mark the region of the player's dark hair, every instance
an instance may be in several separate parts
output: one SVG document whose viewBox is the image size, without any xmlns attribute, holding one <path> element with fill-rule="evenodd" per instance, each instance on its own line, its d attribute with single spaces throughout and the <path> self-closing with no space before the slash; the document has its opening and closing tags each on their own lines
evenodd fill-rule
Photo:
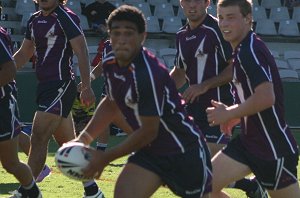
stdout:
<svg viewBox="0 0 300 198">
<path fill-rule="evenodd" d="M 128 21 L 134 23 L 137 27 L 139 33 L 144 33 L 146 30 L 146 25 L 145 18 L 142 12 L 137 8 L 133 6 L 127 5 L 122 5 L 113 11 L 108 18 L 107 23 L 108 29 L 110 32 L 113 21 Z"/>
<path fill-rule="evenodd" d="M 59 0 L 59 3 L 65 5 L 66 4 L 68 0 Z M 38 3 L 38 1 L 36 0 L 32 0 L 36 3 Z"/>
<path fill-rule="evenodd" d="M 220 7 L 237 6 L 240 8 L 241 15 L 242 14 L 245 18 L 248 14 L 252 14 L 252 1 L 250 0 L 219 0 L 218 2 L 218 6 Z"/>
</svg>

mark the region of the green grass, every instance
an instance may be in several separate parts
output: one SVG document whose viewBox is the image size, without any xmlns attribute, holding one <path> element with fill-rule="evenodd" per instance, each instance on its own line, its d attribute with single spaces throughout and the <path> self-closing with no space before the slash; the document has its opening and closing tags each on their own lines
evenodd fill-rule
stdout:
<svg viewBox="0 0 300 198">
<path fill-rule="evenodd" d="M 54 141 L 50 141 L 48 157 L 46 163 L 52 168 L 52 173 L 49 177 L 45 178 L 43 182 L 39 183 L 39 187 L 40 187 L 43 193 L 43 198 L 77 198 L 82 197 L 83 193 L 83 188 L 81 182 L 76 181 L 68 178 L 61 174 L 56 167 L 54 161 L 54 155 L 58 147 Z M 117 160 L 113 161 L 110 165 L 106 167 L 102 175 L 100 180 L 97 180 L 97 183 L 104 193 L 107 198 L 113 198 L 113 191 L 115 182 L 121 170 L 122 166 L 126 161 L 127 157 L 124 157 Z M 7 173 L 0 165 L 0 198 L 10 197 L 9 196 L 8 192 L 16 189 L 19 185 L 18 181 L 11 175 Z M 151 197 L 156 198 L 173 198 L 177 197 L 170 191 L 166 187 L 162 187 Z M 225 190 L 234 198 L 246 198 L 245 193 L 239 190 L 227 189 Z M 110 145 L 114 145 L 123 140 L 123 138 L 119 137 L 112 136 L 110 139 Z M 20 151 L 20 159 L 25 162 L 27 162 L 27 156 Z M 294 134 L 299 143 L 300 141 L 300 129 Z M 298 178 L 300 178 L 300 166 L 298 166 Z"/>
</svg>

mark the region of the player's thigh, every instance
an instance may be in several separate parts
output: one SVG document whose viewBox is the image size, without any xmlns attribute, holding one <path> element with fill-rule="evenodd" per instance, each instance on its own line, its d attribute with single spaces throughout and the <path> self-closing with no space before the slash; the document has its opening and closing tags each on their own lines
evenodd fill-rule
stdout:
<svg viewBox="0 0 300 198">
<path fill-rule="evenodd" d="M 46 112 L 38 111 L 35 114 L 32 127 L 32 135 L 31 140 L 32 142 L 37 141 L 45 142 L 49 140 L 51 136 L 52 136 L 59 126 L 60 123 L 62 119 L 61 116 L 54 114 Z"/>
<path fill-rule="evenodd" d="M 207 142 L 207 146 L 208 146 L 210 152 L 211 158 L 217 153 L 225 146 L 227 145 L 225 144 L 219 144 L 215 143 Z"/>
<path fill-rule="evenodd" d="M 270 191 L 270 189 L 268 192 L 272 198 L 280 198 L 284 197 L 285 198 L 291 198 L 300 197 L 300 193 L 299 184 L 298 182 L 293 184 L 285 188 L 278 190 L 274 191 Z"/>
<path fill-rule="evenodd" d="M 62 118 L 60 123 L 58 127 L 54 133 L 54 137 L 58 144 L 61 145 L 64 143 L 69 141 L 75 138 L 75 134 L 74 125 L 73 123 L 71 114 L 68 114 L 70 115 L 66 118 Z"/>
<path fill-rule="evenodd" d="M 18 154 L 18 137 L 15 137 L 15 138 L 3 141 L 0 142 L 0 158 L 2 165 L 5 169 L 7 169 L 15 165 L 19 162 Z"/>
<path fill-rule="evenodd" d="M 213 191 L 218 191 L 220 190 L 229 184 L 234 181 L 237 181 L 241 179 L 245 176 L 251 173 L 251 171 L 248 166 L 245 165 L 231 158 L 222 152 L 217 153 L 212 159 L 213 181 Z"/>
<path fill-rule="evenodd" d="M 159 176 L 152 172 L 142 167 L 132 163 L 128 163 L 124 168 L 121 173 L 117 181 L 115 189 L 115 198 L 127 198 L 134 197 L 138 198 L 145 197 L 150 197 L 162 184 L 162 182 Z"/>
</svg>

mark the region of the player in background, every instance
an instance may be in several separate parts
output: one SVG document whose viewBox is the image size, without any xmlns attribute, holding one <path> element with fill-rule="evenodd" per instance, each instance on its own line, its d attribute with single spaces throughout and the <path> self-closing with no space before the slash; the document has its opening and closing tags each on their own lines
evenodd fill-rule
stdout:
<svg viewBox="0 0 300 198">
<path fill-rule="evenodd" d="M 32 15 L 28 21 L 26 31 L 25 38 L 20 49 L 16 52 L 14 56 L 17 68 L 22 67 L 32 56 L 35 51 L 36 59 L 36 73 L 38 81 L 37 94 L 37 100 L 38 108 L 34 115 L 31 140 L 31 147 L 29 155 L 28 164 L 31 168 L 35 179 L 39 175 L 44 166 L 47 155 L 49 139 L 53 136 L 57 143 L 61 145 L 75 137 L 74 127 L 70 111 L 77 92 L 74 74 L 72 70 L 72 62 L 73 52 L 77 55 L 82 85 L 82 89 L 80 95 L 81 102 L 89 107 L 95 100 L 95 96 L 91 87 L 89 73 L 89 63 L 88 52 L 85 38 L 80 25 L 80 21 L 78 16 L 64 5 L 67 1 L 65 0 L 37 0 L 40 10 Z M 102 193 L 95 182 L 84 183 L 85 197 L 102 197 Z"/>
<path fill-rule="evenodd" d="M 16 73 L 16 67 L 12 55 L 13 52 L 11 40 L 4 28 L 0 27 L 0 160 L 3 168 L 9 173 L 15 176 L 15 177 L 20 183 L 24 194 L 28 197 L 33 198 L 37 198 L 42 197 L 41 193 L 38 187 L 35 182 L 34 178 L 32 174 L 29 166 L 21 162 L 18 157 L 18 136 L 21 132 L 20 121 L 19 123 L 17 101 L 13 93 L 16 92 L 16 84 L 14 80 Z M 15 191 L 13 197 L 19 197 L 20 195 L 18 191 Z"/>
<path fill-rule="evenodd" d="M 253 172 L 261 186 L 268 190 L 270 196 L 276 198 L 291 198 L 300 197 L 299 183 L 297 179 L 298 151 L 298 146 L 284 118 L 283 88 L 277 67 L 274 59 L 269 50 L 261 39 L 252 31 L 252 4 L 250 0 L 219 0 L 217 10 L 219 21 L 219 26 L 225 40 L 229 41 L 234 50 L 233 59 L 233 80 L 240 100 L 239 104 L 228 106 L 219 101 L 211 100 L 212 107 L 207 109 L 208 119 L 211 126 L 220 125 L 223 132 L 227 134 L 231 134 L 231 130 L 236 124 L 240 123 L 241 127 L 241 133 L 231 140 L 223 150 L 213 157 L 212 161 L 213 165 L 213 190 L 212 197 L 228 197 L 220 191 L 231 182 L 240 179 Z"/>
<path fill-rule="evenodd" d="M 94 115 L 87 126 L 76 140 L 88 144 L 108 127 L 110 123 L 126 119 L 126 124 L 118 126 L 131 133 L 123 142 L 103 152 L 99 151 L 92 151 L 92 157 L 90 165 L 85 170 L 85 176 L 94 177 L 96 172 L 98 178 L 106 165 L 115 159 L 133 153 L 129 159 L 118 179 L 115 188 L 114 197 L 149 197 L 162 185 L 167 185 L 173 192 L 182 197 L 208 197 L 210 189 L 210 159 L 208 149 L 201 132 L 188 116 L 185 111 L 174 83 L 170 77 L 165 66 L 160 63 L 156 57 L 142 46 L 146 36 L 146 23 L 143 14 L 136 7 L 124 5 L 114 10 L 108 19 L 108 26 L 113 52 L 108 54 L 103 61 L 103 72 L 105 79 L 105 86 L 107 95 L 98 106 Z"/>
<path fill-rule="evenodd" d="M 175 80 L 178 89 L 187 83 L 188 87 L 183 93 L 183 98 L 185 99 L 188 113 L 193 116 L 195 123 L 200 127 L 206 138 L 210 151 L 212 157 L 229 142 L 231 136 L 222 133 L 219 125 L 209 126 L 206 114 L 206 108 L 211 105 L 210 101 L 213 100 L 221 101 L 227 105 L 231 105 L 236 101 L 232 91 L 232 87 L 230 83 L 232 75 L 231 59 L 232 49 L 229 43 L 225 41 L 218 26 L 218 22 L 216 18 L 207 13 L 207 8 L 210 4 L 210 0 L 180 0 L 180 4 L 187 19 L 187 24 L 182 27 L 176 34 L 176 44 L 177 52 L 175 60 L 175 66 L 170 73 L 171 77 Z M 246 178 L 232 183 L 227 187 L 240 189 L 246 192 L 247 196 L 252 198 L 259 197 L 261 189 L 258 184 L 254 179 L 248 179 Z"/>
</svg>

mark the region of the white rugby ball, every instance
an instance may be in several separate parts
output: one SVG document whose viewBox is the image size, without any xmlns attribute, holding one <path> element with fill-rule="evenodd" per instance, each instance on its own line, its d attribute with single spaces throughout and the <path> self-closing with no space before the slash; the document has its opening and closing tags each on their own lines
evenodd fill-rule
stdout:
<svg viewBox="0 0 300 198">
<path fill-rule="evenodd" d="M 59 148 L 55 155 L 55 162 L 58 169 L 66 176 L 72 179 L 83 181 L 89 180 L 92 178 L 86 178 L 83 176 L 82 169 L 86 167 L 89 163 L 89 160 L 91 156 L 89 149 L 94 149 L 92 148 L 87 146 L 82 143 L 78 142 L 69 142 L 64 144 L 63 145 L 63 146 Z"/>
</svg>

